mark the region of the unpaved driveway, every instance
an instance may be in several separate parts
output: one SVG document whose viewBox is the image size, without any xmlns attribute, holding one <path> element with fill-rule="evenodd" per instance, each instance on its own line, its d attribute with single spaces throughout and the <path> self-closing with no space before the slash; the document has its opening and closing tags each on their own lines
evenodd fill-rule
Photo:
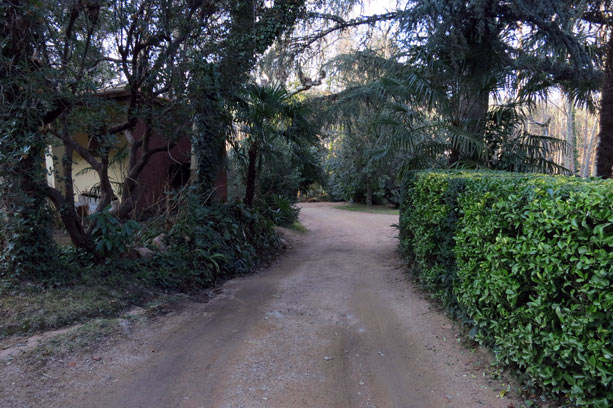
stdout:
<svg viewBox="0 0 613 408">
<path fill-rule="evenodd" d="M 203 407 L 333 407 L 518 407 L 517 401 L 498 397 L 503 385 L 483 375 L 485 354 L 470 351 L 458 343 L 455 330 L 447 318 L 432 308 L 421 293 L 412 287 L 396 254 L 396 232 L 390 225 L 398 222 L 395 216 L 342 211 L 329 204 L 307 204 L 302 206 L 301 219 L 308 230 L 277 263 L 259 274 L 226 282 L 218 297 L 152 332 L 129 347 L 120 345 L 103 353 L 99 367 L 76 373 L 73 383 L 63 381 L 61 389 L 44 402 L 45 406 L 62 407 L 196 408 Z M 61 386 L 49 381 L 48 387 Z M 117 362 L 119 351 L 125 355 Z"/>
</svg>

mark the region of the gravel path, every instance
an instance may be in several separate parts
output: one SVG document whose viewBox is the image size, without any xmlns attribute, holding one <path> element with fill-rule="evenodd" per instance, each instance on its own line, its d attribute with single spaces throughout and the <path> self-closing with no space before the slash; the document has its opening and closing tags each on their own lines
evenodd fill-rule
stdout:
<svg viewBox="0 0 613 408">
<path fill-rule="evenodd" d="M 294 246 L 268 269 L 255 275 L 229 281 L 212 301 L 160 320 L 155 327 L 135 332 L 127 341 L 99 352 L 98 361 L 78 370 L 63 367 L 46 386 L 56 391 L 47 393 L 37 406 L 63 407 L 196 408 L 276 407 L 281 408 L 304 407 L 419 407 L 520 407 L 519 403 L 507 396 L 499 399 L 499 394 L 506 386 L 482 373 L 488 369 L 487 353 L 467 349 L 459 343 L 457 331 L 449 320 L 434 308 L 408 280 L 396 253 L 397 241 L 391 224 L 399 222 L 395 216 L 344 211 L 327 204 L 304 204 L 300 217 L 309 232 L 289 239 Z"/>
</svg>

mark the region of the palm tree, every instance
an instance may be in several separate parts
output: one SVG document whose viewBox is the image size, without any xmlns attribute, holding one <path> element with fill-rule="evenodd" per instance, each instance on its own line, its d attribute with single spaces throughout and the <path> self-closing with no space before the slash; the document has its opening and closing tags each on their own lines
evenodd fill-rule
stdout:
<svg viewBox="0 0 613 408">
<path fill-rule="evenodd" d="M 545 135 L 530 133 L 527 126 L 529 98 L 524 96 L 506 101 L 487 102 L 485 116 L 478 120 L 484 129 L 478 135 L 475 130 L 476 122 L 466 119 L 467 108 L 460 102 L 462 91 L 470 95 L 471 83 L 451 82 L 449 78 L 453 70 L 447 61 L 432 61 L 428 66 L 411 60 L 402 63 L 397 55 L 387 59 L 371 50 L 338 57 L 334 67 L 355 81 L 348 83 L 346 89 L 332 96 L 322 97 L 320 105 L 326 107 L 329 125 L 340 126 L 345 137 L 366 133 L 369 144 L 360 155 L 367 164 L 361 167 L 360 172 L 372 167 L 385 167 L 386 162 L 400 163 L 399 172 L 423 168 L 454 166 L 554 173 L 566 172 L 564 168 L 553 160 L 555 152 L 566 148 L 564 141 Z M 360 142 L 350 137 L 353 146 Z"/>
<path fill-rule="evenodd" d="M 518 0 L 512 2 L 496 0 L 473 2 L 446 0 L 424 0 L 410 3 L 400 23 L 400 45 L 405 51 L 404 58 L 415 68 L 416 76 L 424 89 L 432 89 L 447 96 L 445 111 L 451 114 L 448 119 L 455 130 L 449 160 L 450 164 L 460 161 L 479 161 L 480 157 L 464 150 L 460 144 L 464 139 L 458 135 L 471 136 L 476 144 L 485 142 L 490 104 L 494 96 L 506 97 L 512 89 L 517 99 L 514 104 L 534 101 L 535 96 L 543 95 L 549 87 L 563 83 L 576 85 L 577 92 L 593 90 L 598 74 L 587 42 L 573 29 L 578 16 L 567 2 Z"/>
<path fill-rule="evenodd" d="M 291 143 L 304 144 L 314 144 L 318 141 L 315 129 L 308 117 L 309 111 L 305 104 L 295 101 L 289 93 L 282 86 L 264 86 L 250 83 L 246 88 L 242 99 L 237 117 L 244 127 L 246 137 L 239 149 L 247 150 L 246 158 L 247 168 L 245 179 L 245 193 L 244 202 L 247 206 L 252 207 L 255 199 L 258 160 L 261 154 L 266 152 L 268 147 L 275 139 L 282 138 Z"/>
<path fill-rule="evenodd" d="M 400 147 L 416 159 L 406 163 L 410 166 L 430 166 L 446 159 L 447 165 L 498 168 L 520 171 L 564 172 L 564 168 L 554 162 L 552 150 L 567 149 L 564 142 L 548 136 L 528 133 L 526 122 L 528 110 L 554 86 L 569 88 L 574 100 L 589 99 L 590 94 L 597 86 L 599 73 L 594 64 L 591 47 L 574 25 L 579 15 L 566 2 L 518 0 L 513 2 L 494 0 L 471 2 L 448 0 L 409 1 L 397 21 L 398 32 L 394 38 L 391 57 L 378 56 L 369 58 L 368 63 L 379 65 L 378 76 L 364 84 L 350 87 L 331 99 L 341 102 L 335 110 L 346 116 L 358 103 L 351 100 L 383 100 L 385 105 L 376 121 L 380 126 L 380 151 L 396 152 Z M 343 66 L 353 68 L 355 78 L 368 77 L 370 70 L 358 69 L 363 55 L 353 54 Z"/>
</svg>

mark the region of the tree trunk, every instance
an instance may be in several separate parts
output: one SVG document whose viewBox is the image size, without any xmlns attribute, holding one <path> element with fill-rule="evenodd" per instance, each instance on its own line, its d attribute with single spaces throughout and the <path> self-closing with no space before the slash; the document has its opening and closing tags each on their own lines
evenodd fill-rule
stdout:
<svg viewBox="0 0 613 408">
<path fill-rule="evenodd" d="M 253 207 L 254 200 L 255 196 L 256 172 L 256 165 L 258 153 L 258 147 L 256 142 L 253 142 L 250 147 L 248 151 L 248 166 L 246 178 L 246 188 L 244 202 L 248 207 Z"/>
<path fill-rule="evenodd" d="M 599 121 L 595 120 L 591 133 L 589 137 L 589 143 L 586 138 L 586 148 L 584 150 L 584 162 L 581 171 L 581 177 L 587 177 L 591 176 L 591 163 L 593 152 L 593 143 L 595 138 L 596 128 Z M 586 127 L 586 137 L 587 138 L 587 129 Z"/>
<path fill-rule="evenodd" d="M 74 246 L 85 250 L 89 252 L 93 250 L 93 242 L 90 234 L 86 233 L 84 226 L 77 213 L 75 205 L 74 195 L 73 172 L 73 147 L 70 141 L 70 133 L 67 121 L 67 116 L 64 112 L 61 116 L 62 130 L 63 134 L 62 139 L 64 143 L 64 154 L 62 158 L 65 190 L 63 199 L 60 199 L 61 194 L 58 190 L 56 198 L 56 192 L 49 188 L 47 194 L 56 207 Z"/>
<path fill-rule="evenodd" d="M 8 272 L 17 276 L 23 273 L 40 274 L 52 260 L 50 251 L 53 247 L 51 225 L 44 188 L 46 184 L 44 157 L 46 146 L 44 135 L 40 133 L 40 127 L 47 104 L 35 92 L 40 90 L 40 67 L 33 62 L 38 33 L 37 27 L 40 23 L 36 18 L 35 5 L 25 1 L 3 2 L 0 14 L 3 18 L 0 24 L 0 56 L 1 99 L 0 116 L 3 142 L 0 146 L 0 212 L 2 224 L 0 231 L 0 256 L 9 268 Z"/>
<path fill-rule="evenodd" d="M 565 166 L 569 171 L 571 175 L 574 175 L 576 171 L 575 160 L 576 146 L 575 123 L 575 108 L 573 104 L 572 99 L 567 95 L 565 95 L 566 117 L 567 118 L 566 125 L 567 125 L 566 134 L 567 149 L 565 157 Z"/>
<path fill-rule="evenodd" d="M 222 57 L 214 71 L 209 71 L 201 76 L 204 92 L 198 92 L 193 95 L 196 102 L 199 119 L 198 132 L 193 140 L 198 164 L 198 183 L 201 191 L 208 192 L 216 188 L 216 176 L 225 170 L 225 144 L 227 135 L 232 131 L 232 121 L 223 107 L 227 103 L 233 104 L 243 84 L 248 81 L 250 73 L 257 61 L 257 55 L 262 54 L 282 34 L 292 27 L 301 13 L 305 0 L 276 0 L 261 16 L 256 15 L 257 9 L 247 2 L 232 2 L 229 30 L 225 39 L 220 45 L 219 51 Z"/>
<path fill-rule="evenodd" d="M 70 237 L 71 241 L 75 247 L 83 249 L 88 252 L 93 253 L 93 248 L 94 248 L 92 236 L 84 231 L 83 226 L 74 208 L 64 206 L 63 208 L 59 208 L 58 211 L 65 227 Z"/>
<path fill-rule="evenodd" d="M 371 177 L 369 176 L 367 176 L 367 181 L 366 185 L 367 189 L 366 196 L 366 204 L 368 208 L 372 207 L 373 203 L 373 195 L 371 181 Z"/>
<path fill-rule="evenodd" d="M 452 141 L 452 148 L 448 160 L 450 166 L 457 162 L 466 160 L 471 161 L 482 162 L 488 160 L 484 156 L 483 147 L 488 108 L 489 108 L 489 91 L 476 92 L 470 89 L 464 89 L 459 98 L 458 115 L 459 126 L 469 137 L 457 136 Z"/>
<path fill-rule="evenodd" d="M 596 162 L 596 175 L 607 178 L 611 177 L 613 172 L 613 33 L 610 33 L 607 49 L 607 53 L 602 91 L 600 115 L 600 128 Z"/>
<path fill-rule="evenodd" d="M 88 252 L 93 253 L 94 246 L 92 237 L 84 231 L 78 215 L 74 210 L 70 211 L 64 211 L 60 210 L 60 214 L 61 218 L 74 246 L 83 249 Z"/>
<path fill-rule="evenodd" d="M 581 177 L 585 177 L 584 173 L 585 169 L 585 164 L 587 160 L 587 152 L 589 141 L 589 115 L 586 109 L 585 115 L 584 134 L 582 143 L 581 166 L 580 164 L 579 175 Z"/>
<path fill-rule="evenodd" d="M 216 189 L 217 181 L 217 175 L 225 171 L 225 157 L 226 153 L 225 148 L 226 136 L 231 126 L 228 116 L 224 113 L 218 105 L 219 103 L 218 96 L 212 92 L 198 97 L 199 109 L 200 113 L 196 116 L 195 120 L 197 121 L 196 132 L 192 140 L 193 149 L 197 166 L 197 174 L 199 190 L 207 196 L 211 196 L 223 201 L 225 197 L 214 194 L 210 194 Z"/>
<path fill-rule="evenodd" d="M 90 234 L 86 233 L 73 204 L 71 205 L 62 195 L 60 191 L 50 186 L 46 186 L 45 195 L 50 199 L 60 215 L 61 218 L 74 246 L 85 250 L 89 252 L 93 252 L 93 241 Z"/>
<path fill-rule="evenodd" d="M 461 153 L 459 149 L 455 147 L 452 147 L 449 154 L 448 159 L 448 165 L 451 166 L 458 162 L 460 162 L 459 161 L 461 157 Z"/>
</svg>

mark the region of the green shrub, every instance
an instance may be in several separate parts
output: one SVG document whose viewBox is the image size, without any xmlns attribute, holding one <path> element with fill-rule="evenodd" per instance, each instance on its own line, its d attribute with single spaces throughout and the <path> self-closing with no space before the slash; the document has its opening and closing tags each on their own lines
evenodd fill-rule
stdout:
<svg viewBox="0 0 613 408">
<path fill-rule="evenodd" d="M 110 206 L 101 211 L 93 214 L 89 218 L 93 224 L 92 235 L 94 240 L 95 250 L 96 254 L 104 258 L 118 256 L 126 252 L 128 245 L 132 240 L 135 233 L 141 227 L 136 221 L 132 220 L 122 223 L 114 216 L 110 212 Z"/>
<path fill-rule="evenodd" d="M 58 328 L 97 317 L 115 317 L 134 305 L 143 306 L 152 301 L 163 301 L 173 298 L 172 294 L 178 292 L 198 294 L 198 290 L 218 283 L 235 275 L 249 273 L 262 260 L 266 261 L 278 246 L 278 238 L 271 221 L 259 213 L 240 205 L 202 204 L 202 198 L 193 192 L 175 197 L 178 210 L 157 219 L 143 222 L 138 233 L 121 225 L 107 212 L 98 217 L 93 217 L 97 229 L 94 234 L 97 242 L 108 242 L 100 245 L 100 250 L 112 255 L 114 247 L 120 253 L 128 247 L 148 245 L 157 236 L 166 231 L 168 251 L 155 250 L 152 258 L 142 259 L 129 252 L 124 256 L 101 257 L 71 246 L 60 247 L 47 262 L 56 268 L 49 273 L 21 276 L 17 280 L 0 272 L 0 337 L 16 334 L 25 335 L 40 331 Z"/>
<path fill-rule="evenodd" d="M 36 115 L 37 103 L 23 100 L 24 106 L 6 117 L 6 114 L 14 109 L 3 102 L 2 106 L 3 116 L 0 122 L 0 279 L 16 280 L 45 277 L 62 269 L 53 256 L 56 250 L 51 232 L 52 214 L 44 194 L 39 186 L 44 182 L 46 174 L 43 153 L 47 143 L 44 135 L 31 129 L 38 129 L 40 125 L 38 120 L 32 120 Z M 2 78 L 4 84 L 5 79 L 12 80 L 16 78 Z M 20 102 L 14 106 L 21 106 Z"/>
<path fill-rule="evenodd" d="M 275 225 L 290 228 L 294 223 L 298 221 L 300 209 L 289 200 L 278 195 L 272 195 L 268 197 L 267 202 L 262 206 L 260 211 L 266 215 Z"/>
<path fill-rule="evenodd" d="M 465 318 L 463 311 L 457 303 L 453 289 L 456 278 L 456 260 L 454 251 L 455 243 L 454 239 L 457 220 L 457 214 L 456 210 L 458 194 L 464 189 L 465 177 L 461 173 L 457 173 L 458 177 L 448 177 L 445 173 L 414 173 L 406 181 L 403 201 L 400 214 L 400 240 L 403 251 L 413 265 L 417 276 L 424 287 L 432 292 L 434 298 L 440 300 L 453 315 L 460 318 Z"/>
<path fill-rule="evenodd" d="M 191 195 L 186 198 L 175 222 L 168 234 L 169 251 L 157 253 L 153 259 L 139 261 L 141 267 L 137 269 L 137 277 L 150 285 L 167 289 L 192 290 L 199 287 L 208 286 L 237 274 L 245 274 L 252 270 L 260 259 L 265 259 L 266 255 L 278 246 L 278 239 L 271 221 L 256 211 L 246 208 L 243 204 L 232 205 L 226 204 L 202 205 L 197 195 Z"/>
<path fill-rule="evenodd" d="M 501 363 L 518 367 L 527 375 L 533 385 L 569 399 L 576 405 L 610 406 L 613 402 L 613 248 L 613 183 L 609 181 L 585 181 L 574 178 L 501 173 L 431 172 L 416 174 L 408 183 L 401 213 L 401 244 L 415 265 L 418 278 L 454 312 L 472 322 L 477 340 L 492 347 Z"/>
<path fill-rule="evenodd" d="M 14 187 L 12 183 L 3 181 L 0 175 L 0 279 L 9 279 L 14 280 L 38 278 L 44 278 L 62 270 L 62 265 L 57 262 L 54 255 L 57 249 L 53 240 L 51 229 L 52 219 L 50 210 L 46 201 L 40 197 L 32 197 L 20 190 L 10 191 L 5 184 Z"/>
</svg>

